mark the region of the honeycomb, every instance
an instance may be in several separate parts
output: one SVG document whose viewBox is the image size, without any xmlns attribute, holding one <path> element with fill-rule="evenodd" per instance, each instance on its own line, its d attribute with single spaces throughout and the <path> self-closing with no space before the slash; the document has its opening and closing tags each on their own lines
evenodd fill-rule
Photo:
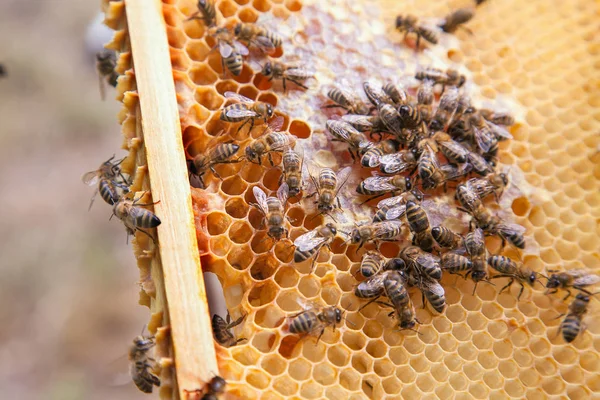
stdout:
<svg viewBox="0 0 600 400">
<path fill-rule="evenodd" d="M 219 119 L 225 91 L 234 91 L 252 99 L 269 102 L 284 119 L 284 129 L 299 138 L 309 168 L 332 167 L 335 171 L 352 162 L 343 145 L 332 144 L 324 131 L 325 121 L 336 112 L 320 108 L 326 103 L 325 88 L 344 79 L 356 90 L 366 78 L 397 79 L 409 85 L 418 66 L 456 67 L 469 78 L 465 87 L 476 105 L 512 112 L 518 123 L 510 129 L 515 139 L 500 144 L 500 166 L 511 175 L 511 186 L 499 202 L 505 218 L 526 227 L 527 248 L 520 254 L 509 248 L 504 252 L 534 270 L 587 268 L 599 273 L 600 147 L 600 49 L 597 5 L 588 1 L 531 0 L 489 0 L 479 7 L 469 26 L 474 35 L 459 30 L 455 35 L 442 35 L 439 44 L 418 52 L 393 29 L 395 15 L 409 12 L 432 24 L 455 8 L 471 4 L 465 1 L 332 1 L 324 4 L 311 0 L 216 0 L 218 23 L 258 22 L 284 36 L 284 48 L 273 57 L 298 57 L 315 70 L 319 88 L 307 91 L 289 89 L 285 95 L 279 82 L 267 82 L 246 63 L 239 77 L 223 75 L 220 57 L 202 22 L 186 20 L 197 10 L 194 0 L 163 0 L 163 7 L 186 155 L 188 159 L 205 150 L 222 129 L 243 147 L 263 131 L 257 127 L 250 135 Z M 257 185 L 270 194 L 277 190 L 281 173 L 277 157 L 274 167 L 243 162 L 216 166 L 222 179 L 206 174 L 207 189 L 191 189 L 202 270 L 218 275 L 232 319 L 247 313 L 244 323 L 234 329 L 237 336 L 249 339 L 231 348 L 216 346 L 220 374 L 228 381 L 227 398 L 260 399 L 299 398 L 359 399 L 370 398 L 589 398 L 600 396 L 600 327 L 592 322 L 597 301 L 593 299 L 585 332 L 568 346 L 555 332 L 568 306 L 559 297 L 526 287 L 520 302 L 516 298 L 517 287 L 499 295 L 501 285 L 479 285 L 473 296 L 473 281 L 446 274 L 442 279 L 448 307 L 441 315 L 421 307 L 420 296 L 414 295 L 420 334 L 398 332 L 386 309 L 373 305 L 358 311 L 361 304 L 353 295 L 360 255 L 338 237 L 329 251 L 322 251 L 312 275 L 309 262 L 294 265 L 289 243 L 281 240 L 273 246 L 261 225 L 262 215 L 249 204 L 255 201 L 251 189 Z M 310 337 L 301 338 L 286 331 L 288 318 L 309 302 L 346 308 L 345 322 L 335 330 L 327 329 L 319 342 Z M 324 222 L 310 202 L 292 200 L 288 206 L 291 240 Z M 356 168 L 342 193 L 343 224 L 368 217 L 368 207 L 360 207 L 353 190 L 360 177 Z M 126 104 L 134 78 L 123 52 L 119 96 Z M 124 133 L 135 131 L 134 106 L 128 104 L 122 117 Z M 386 244 L 379 249 L 385 256 L 396 256 L 398 245 Z M 498 243 L 491 240 L 489 250 L 499 252 Z"/>
</svg>

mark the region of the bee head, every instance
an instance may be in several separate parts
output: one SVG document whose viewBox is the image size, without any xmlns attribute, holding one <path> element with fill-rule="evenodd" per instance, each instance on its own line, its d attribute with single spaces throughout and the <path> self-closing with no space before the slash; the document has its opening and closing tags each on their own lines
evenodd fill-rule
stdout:
<svg viewBox="0 0 600 400">
<path fill-rule="evenodd" d="M 392 258 L 386 263 L 385 268 L 387 270 L 401 271 L 402 275 L 404 273 L 400 270 L 403 270 L 405 267 L 405 262 L 400 258 Z"/>
<path fill-rule="evenodd" d="M 590 301 L 589 295 L 587 295 L 583 293 L 579 293 L 576 295 L 576 299 L 584 302 L 587 303 Z"/>
<path fill-rule="evenodd" d="M 476 282 L 480 281 L 486 278 L 487 274 L 487 272 L 485 271 L 475 271 L 471 274 L 471 278 Z"/>
<path fill-rule="evenodd" d="M 337 234 L 337 230 L 334 224 L 332 223 L 327 223 L 326 226 L 331 232 L 334 236 L 335 235 Z"/>
<path fill-rule="evenodd" d="M 288 194 L 289 192 L 289 197 L 293 197 L 298 195 L 300 192 L 300 188 L 295 185 L 293 187 L 289 188 Z M 295 180 L 295 178 L 294 180 L 290 180 L 293 185 Z"/>
<path fill-rule="evenodd" d="M 552 274 L 548 279 L 547 283 L 546 284 L 546 288 L 557 288 L 559 285 L 560 287 L 560 281 L 557 276 L 556 274 Z"/>
<path fill-rule="evenodd" d="M 250 146 L 248 146 L 247 148 L 246 146 L 245 152 L 246 158 L 251 162 L 255 163 L 259 163 L 258 157 L 258 153 Z"/>
<path fill-rule="evenodd" d="M 534 285 L 538 278 L 537 274 L 536 273 L 532 271 L 532 273 L 531 271 L 527 277 L 527 279 L 528 283 L 532 286 Z"/>
<path fill-rule="evenodd" d="M 359 229 L 355 228 L 354 228 L 351 233 L 350 235 L 351 239 L 351 243 L 355 244 L 361 242 L 361 235 Z"/>
<path fill-rule="evenodd" d="M 273 113 L 273 107 L 272 105 L 267 103 L 266 105 L 266 109 L 267 115 L 268 117 L 272 117 Z"/>
<path fill-rule="evenodd" d="M 209 383 L 210 389 L 213 393 L 223 393 L 226 385 L 226 382 L 222 377 L 218 376 L 214 376 Z"/>
<path fill-rule="evenodd" d="M 237 36 L 239 36 L 241 32 L 242 28 L 242 23 L 237 23 L 234 28 L 234 34 Z"/>
<path fill-rule="evenodd" d="M 436 241 L 440 238 L 441 234 L 441 227 L 433 227 L 431 231 L 432 235 Z"/>
<path fill-rule="evenodd" d="M 342 312 L 339 308 L 335 308 L 335 317 L 336 323 L 340 323 L 342 319 Z"/>
<path fill-rule="evenodd" d="M 261 72 L 262 74 L 263 75 L 267 77 L 271 76 L 272 72 L 272 66 L 271 62 L 267 62 L 264 66 Z"/>
<path fill-rule="evenodd" d="M 410 179 L 410 177 L 406 177 L 405 180 L 406 190 L 409 191 L 412 189 L 412 183 Z"/>
</svg>

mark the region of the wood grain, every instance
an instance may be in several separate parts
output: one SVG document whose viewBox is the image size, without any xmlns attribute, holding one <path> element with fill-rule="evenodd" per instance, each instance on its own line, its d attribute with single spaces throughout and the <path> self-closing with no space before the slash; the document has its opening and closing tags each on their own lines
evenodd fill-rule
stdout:
<svg viewBox="0 0 600 400">
<path fill-rule="evenodd" d="M 160 1 L 127 0 L 125 4 L 136 80 L 140 102 L 143 133 L 153 200 L 161 202 L 155 205 L 155 212 L 162 222 L 158 229 L 158 239 L 173 342 L 177 380 L 180 398 L 186 398 L 186 391 L 200 388 L 218 372 L 206 295 L 199 259 L 190 192 L 174 84 L 172 76 L 168 43 Z"/>
</svg>

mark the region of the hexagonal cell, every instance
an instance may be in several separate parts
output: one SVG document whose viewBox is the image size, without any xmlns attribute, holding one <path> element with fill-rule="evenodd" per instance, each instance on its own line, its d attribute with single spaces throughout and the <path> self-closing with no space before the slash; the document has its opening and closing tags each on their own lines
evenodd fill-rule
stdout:
<svg viewBox="0 0 600 400">
<path fill-rule="evenodd" d="M 223 256 L 227 255 L 231 248 L 232 244 L 228 238 L 224 235 L 216 237 L 210 238 L 210 248 L 212 253 L 217 256 Z M 227 263 L 223 262 L 223 268 L 225 268 Z"/>
<path fill-rule="evenodd" d="M 218 76 L 214 71 L 204 64 L 199 64 L 193 68 L 189 71 L 190 79 L 197 85 L 209 85 L 214 83 L 218 80 Z M 198 102 L 206 107 L 211 110 L 213 110 L 216 108 L 209 107 L 206 103 L 210 103 L 206 100 L 201 101 L 197 98 Z M 222 100 L 218 98 L 219 102 Z"/>
<path fill-rule="evenodd" d="M 256 365 L 260 357 L 260 353 L 251 347 L 247 346 L 236 346 L 231 348 L 231 353 L 234 359 L 240 363 L 245 366 L 252 366 Z"/>
<path fill-rule="evenodd" d="M 246 189 L 248 185 L 238 176 L 235 176 L 224 179 L 221 185 L 221 190 L 226 194 L 234 196 L 242 194 Z M 250 230 L 244 235 L 248 235 L 248 240 L 251 234 Z"/>
<path fill-rule="evenodd" d="M 311 131 L 310 126 L 309 128 L 308 124 L 303 121 L 299 120 L 293 120 L 290 125 L 289 129 L 289 133 L 301 139 L 306 139 L 310 137 Z"/>
<path fill-rule="evenodd" d="M 298 388 L 298 384 L 288 377 L 286 376 L 280 376 L 274 380 L 273 387 L 276 391 L 285 396 L 290 396 L 297 392 Z"/>
<path fill-rule="evenodd" d="M 248 301 L 251 306 L 256 307 L 260 307 L 267 304 L 271 303 L 275 298 L 278 292 L 278 288 L 276 284 L 272 281 L 268 281 L 263 283 L 258 283 L 254 285 L 248 294 Z"/>
<path fill-rule="evenodd" d="M 355 353 L 352 357 L 351 363 L 354 370 L 358 372 L 363 374 L 371 370 L 373 361 L 368 355 L 361 353 Z"/>
<path fill-rule="evenodd" d="M 235 243 L 240 244 L 247 243 L 250 239 L 252 233 L 251 228 L 247 222 L 243 221 L 235 221 L 231 226 L 228 233 L 231 240 Z"/>
<path fill-rule="evenodd" d="M 229 227 L 232 221 L 228 215 L 218 212 L 213 212 L 207 215 L 207 220 L 208 234 L 215 236 L 224 233 Z"/>
<path fill-rule="evenodd" d="M 272 306 L 268 306 L 261 309 L 256 312 L 254 318 L 254 322 L 259 326 L 266 328 L 275 328 L 281 326 L 285 321 L 285 315 L 276 307 Z"/>
<path fill-rule="evenodd" d="M 254 368 L 249 368 L 246 374 L 246 382 L 255 388 L 260 390 L 264 390 L 266 388 L 270 385 L 270 380 L 269 376 L 262 371 Z"/>
<path fill-rule="evenodd" d="M 252 346 L 262 353 L 268 353 L 272 351 L 276 347 L 276 343 L 277 335 L 272 332 L 265 331 L 261 332 L 258 332 L 253 335 L 252 342 Z"/>
<path fill-rule="evenodd" d="M 386 355 L 387 351 L 387 345 L 381 340 L 371 340 L 367 345 L 366 349 L 367 353 L 373 357 L 374 358 L 380 358 Z"/>
<path fill-rule="evenodd" d="M 216 110 L 220 108 L 223 103 L 223 99 L 216 92 L 213 88 L 207 87 L 197 87 L 195 93 L 195 100 L 200 104 L 205 107 L 209 110 Z"/>
<path fill-rule="evenodd" d="M 249 207 L 243 199 L 239 197 L 231 197 L 226 201 L 225 206 L 225 210 L 228 215 L 234 218 L 245 218 L 248 212 Z"/>
<path fill-rule="evenodd" d="M 316 296 L 319 292 L 321 288 L 320 283 L 313 277 L 309 276 L 305 276 L 300 279 L 300 281 L 298 286 L 298 290 L 307 298 L 311 298 Z"/>
<path fill-rule="evenodd" d="M 266 12 L 270 10 L 271 6 L 270 2 L 267 0 L 253 0 L 252 7 L 258 11 L 261 12 Z M 239 18 L 243 20 L 241 16 Z M 251 21 L 249 22 L 253 22 L 255 21 Z"/>
<path fill-rule="evenodd" d="M 254 279 L 259 280 L 265 280 L 271 277 L 276 271 L 279 265 L 278 260 L 270 254 L 258 256 L 252 264 L 250 270 L 251 275 Z"/>
</svg>

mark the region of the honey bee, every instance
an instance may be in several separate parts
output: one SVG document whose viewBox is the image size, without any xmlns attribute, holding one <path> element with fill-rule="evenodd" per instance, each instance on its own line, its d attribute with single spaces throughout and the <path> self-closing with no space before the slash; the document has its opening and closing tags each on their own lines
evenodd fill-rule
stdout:
<svg viewBox="0 0 600 400">
<path fill-rule="evenodd" d="M 336 87 L 328 91 L 327 96 L 330 100 L 334 102 L 335 104 L 326 105 L 325 108 L 333 108 L 338 107 L 346 110 L 348 113 L 353 114 L 365 115 L 369 113 L 370 109 L 356 94 L 348 90 L 344 87 Z"/>
<path fill-rule="evenodd" d="M 489 215 L 486 219 L 492 218 L 484 208 L 480 197 L 475 189 L 471 186 L 464 183 L 460 183 L 457 187 L 455 196 L 461 206 L 461 210 L 466 212 L 472 215 L 477 214 L 481 214 L 485 213 Z"/>
<path fill-rule="evenodd" d="M 291 197 L 297 196 L 301 191 L 303 186 L 302 177 L 302 169 L 303 161 L 298 153 L 297 153 L 289 147 L 283 152 L 282 160 L 283 168 L 283 173 L 281 179 L 283 181 L 288 185 L 289 195 Z"/>
<path fill-rule="evenodd" d="M 467 157 L 467 161 L 472 167 L 473 171 L 481 176 L 486 176 L 494 171 L 492 165 L 481 156 L 479 154 L 469 151 Z"/>
<path fill-rule="evenodd" d="M 396 140 L 388 139 L 380 142 L 368 149 L 363 155 L 361 159 L 361 163 L 364 167 L 368 168 L 372 168 L 376 167 L 380 165 L 380 160 L 382 156 L 387 155 L 394 153 L 398 150 L 399 144 Z"/>
<path fill-rule="evenodd" d="M 427 300 L 435 311 L 439 313 L 442 313 L 446 305 L 445 292 L 444 288 L 439 282 L 432 280 L 417 280 L 417 286 Z"/>
<path fill-rule="evenodd" d="M 393 105 L 394 103 L 391 97 L 387 95 L 387 94 L 383 89 L 381 85 L 372 81 L 367 81 L 363 83 L 363 89 L 367 97 L 373 106 L 377 107 L 380 103 L 384 103 Z"/>
<path fill-rule="evenodd" d="M 285 205 L 287 202 L 289 191 L 288 185 L 284 182 L 279 188 L 277 192 L 277 197 L 268 197 L 263 190 L 256 186 L 252 189 L 257 202 L 258 203 L 252 205 L 256 207 L 264 216 L 267 227 L 268 236 L 276 241 L 288 236 L 288 231 L 283 225 L 285 221 Z"/>
<path fill-rule="evenodd" d="M 250 122 L 250 127 L 249 131 L 252 131 L 256 120 L 262 119 L 265 124 L 269 118 L 273 116 L 273 107 L 268 103 L 257 101 L 256 102 L 246 97 L 234 92 L 227 91 L 223 95 L 228 99 L 236 101 L 236 102 L 223 108 L 220 115 L 221 120 L 234 123 L 244 121 L 242 125 L 238 129 L 238 133 L 246 123 Z"/>
<path fill-rule="evenodd" d="M 571 288 L 581 291 L 588 294 L 592 294 L 584 288 L 600 283 L 600 275 L 591 274 L 589 270 L 583 269 L 574 269 L 561 272 L 554 270 L 548 270 L 552 273 L 548 279 L 546 286 L 549 289 L 554 289 L 547 292 L 553 294 L 558 292 L 558 289 L 562 289 L 567 291 L 567 296 L 562 300 L 565 300 L 571 296 Z"/>
<path fill-rule="evenodd" d="M 487 261 L 488 265 L 501 274 L 499 275 L 494 275 L 491 279 L 506 277 L 510 278 L 509 282 L 500 291 L 500 293 L 509 288 L 515 281 L 520 284 L 521 288 L 518 297 L 519 300 L 524 290 L 524 282 L 528 283 L 532 288 L 538 279 L 538 274 L 532 270 L 526 269 L 519 265 L 508 257 L 497 255 L 489 257 Z"/>
<path fill-rule="evenodd" d="M 265 28 L 256 24 L 250 23 L 238 23 L 234 28 L 234 34 L 238 40 L 245 42 L 249 44 L 253 44 L 265 52 L 270 53 L 274 52 L 275 48 L 282 46 L 282 38 L 277 34 L 268 30 Z"/>
<path fill-rule="evenodd" d="M 338 178 L 335 172 L 330 168 L 322 168 L 317 179 L 310 175 L 312 181 L 315 187 L 316 191 L 308 197 L 313 197 L 316 193 L 317 197 L 316 203 L 319 213 L 324 214 L 329 214 L 336 208 L 341 208 L 341 206 L 338 194 L 340 190 L 344 185 L 349 176 L 350 169 L 346 169 L 342 172 L 345 176 L 345 178 L 340 185 L 338 182 Z"/>
<path fill-rule="evenodd" d="M 525 228 L 517 224 L 507 223 L 501 223 L 500 218 L 494 215 L 483 206 L 479 198 L 473 199 L 473 191 L 462 190 L 456 194 L 461 201 L 468 201 L 473 208 L 470 212 L 467 208 L 463 209 L 472 215 L 477 226 L 483 230 L 487 235 L 498 235 L 502 241 L 502 248 L 507 242 L 519 249 L 524 249 L 526 244 L 524 236 Z M 468 200 L 464 200 L 463 196 L 469 196 Z"/>
<path fill-rule="evenodd" d="M 429 67 L 416 72 L 415 77 L 418 80 L 429 80 L 436 84 L 442 85 L 444 90 L 446 86 L 450 86 L 461 87 L 466 81 L 466 77 L 458 72 L 458 71 L 450 68 L 445 71 L 435 68 Z"/>
<path fill-rule="evenodd" d="M 152 359 L 148 355 L 148 353 L 155 343 L 153 338 L 138 336 L 133 340 L 133 344 L 129 351 L 130 373 L 132 379 L 138 389 L 145 393 L 152 393 L 154 386 L 160 387 L 160 379 L 150 371 L 153 366 L 151 363 Z"/>
<path fill-rule="evenodd" d="M 349 146 L 349 151 L 353 159 L 356 159 L 357 155 L 362 156 L 366 151 L 372 147 L 372 143 L 360 132 L 348 123 L 340 120 L 328 120 L 326 123 L 326 127 L 333 137 L 333 141 L 338 141 L 347 143 Z"/>
<path fill-rule="evenodd" d="M 583 326 L 582 321 L 583 316 L 587 313 L 587 308 L 591 297 L 582 293 L 578 293 L 574 301 L 569 306 L 569 312 L 561 323 L 559 327 L 558 333 L 562 332 L 564 340 L 568 343 L 573 342 L 582 330 Z"/>
<path fill-rule="evenodd" d="M 362 282 L 357 285 L 354 293 L 356 297 L 363 299 L 370 299 L 374 301 L 381 296 L 384 292 L 384 282 L 387 277 L 391 271 L 380 271 L 366 280 Z M 361 307 L 360 309 L 364 308 L 372 302 L 370 301 Z"/>
<path fill-rule="evenodd" d="M 434 91 L 434 82 L 431 80 L 426 80 L 422 82 L 417 91 L 417 107 L 422 118 L 425 122 L 429 123 L 433 116 L 433 103 L 435 98 Z"/>
<path fill-rule="evenodd" d="M 371 196 L 367 201 L 383 196 L 389 193 L 393 194 L 406 192 L 412 189 L 412 184 L 409 177 L 400 176 L 399 174 L 394 176 L 386 177 L 376 176 L 368 177 L 359 184 L 356 190 L 359 194 Z"/>
<path fill-rule="evenodd" d="M 410 306 L 411 300 L 400 273 L 396 271 L 392 271 L 387 276 L 383 283 L 385 293 L 392 304 L 391 305 L 398 316 L 402 314 L 404 307 Z"/>
<path fill-rule="evenodd" d="M 482 200 L 491 194 L 494 194 L 497 202 L 502 195 L 504 189 L 508 184 L 508 176 L 504 173 L 496 173 L 488 175 L 484 178 L 473 178 L 467 181 L 466 186 L 476 193 L 478 197 Z"/>
<path fill-rule="evenodd" d="M 157 204 L 158 202 L 143 204 L 137 202 L 144 196 L 141 196 L 137 199 L 130 200 L 122 196 L 113 206 L 113 213 L 111 217 L 115 216 L 123 222 L 126 228 L 127 236 L 135 234 L 136 231 L 140 231 L 149 237 L 155 242 L 154 237 L 141 228 L 153 228 L 159 226 L 161 223 L 160 219 L 151 211 L 141 207 Z"/>
<path fill-rule="evenodd" d="M 487 267 L 487 250 L 485 244 L 484 233 L 479 227 L 465 236 L 464 243 L 466 249 L 470 257 L 472 265 L 471 270 L 467 274 L 477 283 L 482 280 L 487 280 L 488 276 Z"/>
<path fill-rule="evenodd" d="M 398 106 L 403 105 L 408 103 L 408 95 L 406 91 L 402 88 L 398 86 L 391 82 L 388 82 L 383 85 L 382 89 L 385 94 L 391 99 L 394 105 Z"/>
<path fill-rule="evenodd" d="M 412 131 L 405 129 L 408 125 L 397 109 L 392 105 L 385 103 L 380 103 L 378 106 L 378 113 L 379 117 L 387 129 L 386 130 L 395 135 L 398 140 L 402 143 L 409 143 L 413 140 L 415 135 Z M 401 107 L 409 107 L 402 105 Z"/>
<path fill-rule="evenodd" d="M 497 153 L 498 141 L 486 120 L 478 113 L 473 113 L 469 115 L 467 133 L 468 137 L 475 143 L 482 153 Z"/>
<path fill-rule="evenodd" d="M 403 123 L 403 127 L 407 129 L 412 130 L 419 129 L 423 133 L 427 133 L 427 127 L 424 119 L 422 118 L 418 107 L 413 107 L 409 105 L 403 105 L 398 108 L 398 113 Z"/>
<path fill-rule="evenodd" d="M 473 9 L 469 8 L 461 8 L 454 11 L 447 16 L 446 17 L 443 23 L 438 26 L 446 33 L 454 33 L 458 28 L 462 28 L 466 30 L 472 34 L 472 31 L 468 28 L 461 26 L 466 23 L 472 19 L 475 13 Z"/>
<path fill-rule="evenodd" d="M 231 347 L 242 341 L 247 340 L 244 338 L 236 339 L 234 335 L 231 331 L 231 329 L 238 325 L 242 323 L 246 316 L 247 315 L 243 315 L 235 321 L 231 321 L 230 313 L 227 313 L 226 320 L 216 314 L 214 314 L 211 321 L 212 325 L 213 333 L 216 340 L 220 345 L 227 347 Z"/>
<path fill-rule="evenodd" d="M 328 223 L 299 236 L 294 242 L 295 249 L 294 256 L 294 262 L 299 263 L 307 260 L 312 257 L 313 259 L 311 267 L 311 273 L 314 268 L 316 261 L 321 250 L 324 246 L 328 248 L 337 234 L 337 227 L 332 223 Z"/>
<path fill-rule="evenodd" d="M 437 109 L 429 125 L 429 128 L 438 131 L 447 131 L 449 126 L 458 107 L 458 89 L 455 87 L 454 87 L 444 92 L 440 99 Z"/>
<path fill-rule="evenodd" d="M 431 233 L 436 242 L 443 248 L 456 249 L 463 246 L 463 239 L 461 235 L 455 233 L 447 227 L 442 226 L 439 226 L 432 228 Z"/>
<path fill-rule="evenodd" d="M 431 254 L 426 252 L 415 246 L 408 246 L 401 250 L 400 256 L 404 261 L 409 269 L 413 270 L 412 274 L 420 279 L 426 278 L 438 281 L 441 279 L 442 271 L 439 258 L 434 256 Z"/>
<path fill-rule="evenodd" d="M 120 196 L 118 189 L 120 189 L 124 193 L 129 193 L 129 188 L 124 184 L 117 182 L 117 178 L 120 177 L 126 183 L 125 179 L 121 174 L 119 166 L 122 160 L 112 163 L 114 156 L 101 164 L 97 170 L 87 172 L 82 177 L 82 182 L 89 186 L 98 185 L 91 199 L 88 209 L 91 209 L 96 196 L 99 192 L 104 201 L 112 206 L 119 201 Z"/>
<path fill-rule="evenodd" d="M 466 257 L 459 254 L 453 253 L 447 253 L 442 256 L 441 261 L 441 265 L 442 269 L 447 271 L 452 274 L 462 273 L 463 272 L 468 273 L 472 271 L 473 265 L 471 261 Z"/>
<path fill-rule="evenodd" d="M 514 117 L 508 113 L 500 112 L 496 112 L 492 110 L 486 109 L 478 109 L 478 110 L 482 117 L 486 119 L 487 121 L 497 125 L 512 126 L 515 122 Z"/>
<path fill-rule="evenodd" d="M 431 230 L 427 214 L 423 208 L 415 202 L 411 200 L 406 203 L 406 216 L 410 230 L 413 234 L 413 244 L 418 246 L 425 251 L 429 252 L 433 251 L 435 243 Z"/>
<path fill-rule="evenodd" d="M 243 56 L 247 56 L 249 53 L 248 48 L 235 39 L 231 32 L 227 28 L 224 27 L 218 28 L 210 35 L 215 38 L 221 56 L 223 73 L 228 69 L 234 76 L 238 76 L 241 74 L 243 67 Z"/>
<path fill-rule="evenodd" d="M 371 131 L 372 133 L 376 133 L 384 131 L 387 129 L 381 118 L 377 115 L 367 115 L 347 114 L 341 117 L 342 121 L 349 123 L 353 127 L 360 132 Z"/>
<path fill-rule="evenodd" d="M 438 130 L 432 137 L 434 139 L 440 150 L 445 157 L 452 162 L 459 163 L 461 164 L 467 162 L 469 158 L 471 152 L 459 143 L 455 141 L 447 134 Z"/>
<path fill-rule="evenodd" d="M 380 171 L 386 174 L 398 174 L 408 170 L 413 169 L 417 166 L 417 157 L 414 151 L 408 150 L 403 150 L 390 154 L 386 154 L 380 157 L 379 161 Z"/>
<path fill-rule="evenodd" d="M 207 150 L 198 154 L 189 162 L 190 176 L 190 181 L 193 187 L 202 188 L 206 187 L 202 176 L 209 170 L 217 177 L 220 178 L 220 176 L 215 169 L 215 165 L 238 162 L 240 160 L 230 160 L 236 154 L 240 146 L 230 141 L 229 142 L 219 143 L 209 146 Z"/>
<path fill-rule="evenodd" d="M 197 19 L 202 20 L 207 27 L 212 27 L 216 25 L 216 13 L 214 5 L 210 0 L 198 0 L 197 3 L 198 11 L 188 18 L 188 21 Z"/>
<path fill-rule="evenodd" d="M 249 161 L 256 164 L 262 164 L 262 156 L 266 155 L 271 165 L 275 165 L 272 157 L 272 153 L 276 152 L 281 153 L 288 148 L 294 148 L 296 143 L 296 138 L 288 133 L 275 130 L 281 128 L 281 124 L 283 121 L 283 117 L 279 117 L 272 123 L 271 123 L 267 129 L 268 133 L 263 135 L 257 139 L 253 140 L 245 149 L 245 158 Z"/>
<path fill-rule="evenodd" d="M 204 389 L 197 389 L 193 391 L 185 390 L 188 394 L 193 393 L 199 396 L 203 391 L 204 393 L 200 399 L 201 400 L 217 400 L 219 395 L 225 393 L 226 381 L 222 377 L 218 376 L 214 376 L 206 385 Z"/>
<path fill-rule="evenodd" d="M 451 164 L 439 165 L 435 152 L 431 148 L 427 143 L 418 161 L 418 172 L 422 182 L 423 189 L 434 189 L 444 184 L 448 181 L 456 180 L 470 172 L 473 167 L 469 164 L 465 164 L 457 167 Z"/>
<path fill-rule="evenodd" d="M 117 82 L 119 75 L 115 70 L 117 63 L 116 54 L 114 51 L 106 50 L 96 54 L 96 68 L 98 73 L 99 79 L 99 84 L 101 99 L 105 101 L 105 84 L 107 83 L 113 87 L 117 87 Z"/>
<path fill-rule="evenodd" d="M 286 81 L 289 81 L 304 89 L 309 89 L 303 82 L 314 77 L 313 73 L 296 64 L 288 64 L 278 61 L 268 61 L 263 67 L 261 73 L 264 76 L 270 81 L 274 79 L 281 79 L 282 81 L 284 92 L 286 92 Z"/>
<path fill-rule="evenodd" d="M 418 19 L 412 15 L 399 15 L 396 19 L 396 29 L 400 32 L 404 32 L 404 40 L 406 40 L 406 36 L 410 33 L 415 33 L 417 37 L 416 46 L 417 50 L 419 48 L 420 42 L 421 37 L 432 44 L 438 44 L 438 37 L 436 33 L 431 29 L 419 23 Z"/>
<path fill-rule="evenodd" d="M 328 326 L 332 326 L 334 331 L 337 324 L 338 324 L 342 321 L 343 313 L 340 309 L 334 306 L 327 307 L 323 307 L 319 312 L 316 307 L 304 311 L 291 317 L 289 324 L 289 330 L 291 333 L 312 334 L 320 330 L 317 340 L 317 343 Z"/>
<path fill-rule="evenodd" d="M 374 223 L 367 223 L 357 226 L 351 231 L 349 240 L 353 244 L 359 244 L 358 250 L 366 243 L 370 241 L 394 241 L 400 239 L 402 234 L 402 222 L 395 220 L 385 221 Z"/>
<path fill-rule="evenodd" d="M 400 194 L 400 195 L 381 200 L 377 205 L 378 209 L 373 218 L 373 222 L 380 222 L 386 220 L 392 220 L 401 218 L 406 212 L 406 205 L 408 201 L 418 202 L 422 200 L 423 195 L 414 190 L 413 191 Z"/>
<path fill-rule="evenodd" d="M 370 250 L 365 253 L 362 258 L 360 266 L 360 272 L 363 277 L 369 278 L 378 273 L 382 267 L 385 261 L 385 258 L 379 252 Z"/>
</svg>

